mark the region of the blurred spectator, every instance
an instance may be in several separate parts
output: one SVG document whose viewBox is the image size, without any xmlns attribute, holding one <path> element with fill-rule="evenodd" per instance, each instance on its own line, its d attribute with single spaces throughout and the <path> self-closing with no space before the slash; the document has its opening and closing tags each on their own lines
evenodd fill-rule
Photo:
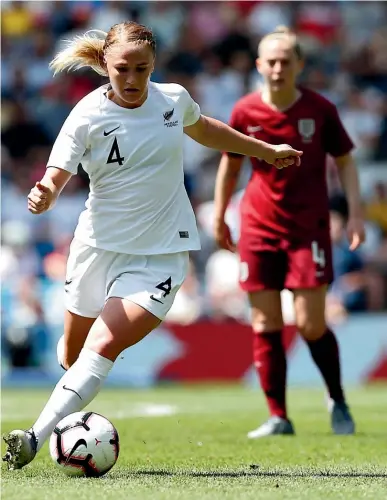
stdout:
<svg viewBox="0 0 387 500">
<path fill-rule="evenodd" d="M 156 36 L 159 51 L 166 51 L 168 52 L 177 48 L 178 41 L 181 35 L 186 16 L 185 11 L 184 3 L 167 1 L 157 2 L 146 2 L 146 7 L 139 18 L 139 22 L 151 28 L 154 32 Z"/>
<path fill-rule="evenodd" d="M 189 324 L 194 322 L 202 316 L 203 302 L 200 286 L 196 273 L 194 264 L 192 260 L 189 261 L 189 270 L 186 278 L 183 284 L 177 293 L 173 304 L 167 315 L 166 320 L 172 322 L 183 324 Z"/>
<path fill-rule="evenodd" d="M 202 71 L 202 64 L 201 53 L 203 49 L 203 45 L 200 36 L 195 37 L 191 29 L 187 25 L 187 29 L 183 30 L 178 40 L 176 49 L 172 52 L 168 51 L 165 55 L 165 75 L 168 81 L 179 83 L 187 88 L 187 89 L 191 94 L 195 95 L 196 87 L 194 77 Z"/>
<path fill-rule="evenodd" d="M 367 306 L 367 297 L 365 287 L 364 263 L 359 252 L 350 250 L 345 230 L 348 217 L 348 209 L 346 201 L 343 196 L 338 195 L 331 200 L 330 217 L 334 274 L 335 278 L 329 290 L 327 298 L 327 315 L 331 319 L 346 315 L 349 312 L 354 312 L 366 310 Z"/>
<path fill-rule="evenodd" d="M 50 34 L 44 31 L 39 31 L 32 36 L 32 47 L 29 55 L 32 59 L 32 63 L 27 64 L 25 67 L 27 81 L 30 88 L 37 89 L 41 88 L 52 79 L 52 73 L 49 68 L 49 64 L 51 60 L 51 55 L 53 40 Z"/>
<path fill-rule="evenodd" d="M 129 20 L 129 11 L 127 7 L 127 2 L 123 2 L 111 0 L 107 2 L 98 2 L 100 3 L 92 13 L 89 19 L 89 29 L 96 29 L 108 32 L 111 26 L 118 24 L 124 20 Z"/>
<path fill-rule="evenodd" d="M 380 183 L 376 183 L 373 197 L 367 202 L 366 207 L 366 215 L 367 219 L 375 223 L 380 227 L 383 232 L 384 236 L 387 237 L 387 183 Z"/>
<path fill-rule="evenodd" d="M 384 2 L 372 1 L 351 1 L 339 2 L 340 13 L 343 25 L 343 30 L 345 38 L 345 42 L 344 49 L 349 52 L 356 53 L 364 44 L 368 42 L 373 32 L 385 23 L 386 10 L 386 6 Z"/>
<path fill-rule="evenodd" d="M 354 155 L 356 159 L 371 159 L 381 132 L 382 123 L 381 106 L 374 105 L 367 99 L 367 95 L 356 88 L 352 88 L 348 91 L 346 103 L 339 112 L 344 125 L 350 136 L 356 145 L 356 149 Z"/>
<path fill-rule="evenodd" d="M 206 265 L 205 276 L 205 288 L 207 312 L 214 320 L 222 320 L 226 318 L 242 321 L 244 321 L 248 315 L 247 300 L 246 294 L 239 288 L 239 273 L 244 271 L 240 269 L 240 263 L 237 255 L 226 250 L 221 249 L 214 252 L 209 258 Z"/>
<path fill-rule="evenodd" d="M 25 158 L 31 149 L 52 145 L 50 139 L 45 132 L 41 124 L 32 120 L 28 115 L 25 106 L 18 102 L 12 102 L 9 109 L 10 117 L 10 121 L 7 127 L 2 130 L 1 137 L 2 143 L 7 149 L 11 157 L 15 159 Z"/>
<path fill-rule="evenodd" d="M 38 367 L 44 364 L 44 354 L 48 344 L 48 331 L 44 316 L 44 314 L 38 291 L 39 283 L 32 275 L 24 278 L 19 284 L 17 288 L 11 292 L 14 296 L 12 307 L 6 313 L 6 319 L 2 322 L 5 329 L 3 336 L 2 348 L 8 353 L 12 367 L 24 367 L 33 366 Z"/>
<path fill-rule="evenodd" d="M 65 75 L 60 75 L 53 82 L 42 89 L 41 94 L 34 99 L 31 109 L 31 113 L 42 126 L 45 132 L 49 136 L 51 144 L 54 142 L 63 124 L 70 112 L 72 108 L 70 97 L 70 88 L 72 80 Z"/>
<path fill-rule="evenodd" d="M 73 26 L 72 23 L 71 14 L 68 2 L 64 1 L 53 1 L 51 11 L 47 11 L 42 15 L 40 24 L 48 28 L 55 37 L 61 37 L 65 33 L 71 30 Z"/>
<path fill-rule="evenodd" d="M 205 40 L 208 47 L 214 45 L 227 35 L 228 31 L 228 25 L 227 12 L 230 8 L 229 3 L 226 4 L 224 9 L 219 9 L 215 2 L 194 2 L 191 9 L 188 22 L 192 29 L 197 33 L 205 34 Z"/>
<path fill-rule="evenodd" d="M 374 154 L 374 161 L 383 161 L 387 164 L 387 92 L 384 98 L 384 102 L 382 108 L 382 117 L 381 130 L 379 138 L 378 138 Z"/>
<path fill-rule="evenodd" d="M 281 3 L 271 1 L 271 2 L 257 2 L 250 12 L 247 18 L 247 24 L 250 34 L 257 38 L 260 38 L 273 31 L 279 26 L 283 25 L 288 26 L 292 26 L 291 17 L 291 7 L 289 3 L 281 2 Z"/>
<path fill-rule="evenodd" d="M 301 36 L 313 40 L 317 43 L 324 45 L 333 41 L 338 35 L 339 29 L 341 25 L 341 18 L 338 3 L 336 2 L 328 2 L 316 1 L 314 2 L 301 2 L 297 13 L 296 26 L 297 30 Z"/>
<path fill-rule="evenodd" d="M 250 58 L 252 66 L 257 54 L 256 47 L 252 47 L 252 43 L 247 33 L 246 20 L 237 16 L 236 11 L 235 12 L 235 18 L 230 26 L 229 32 L 214 48 L 215 52 L 220 58 L 222 62 L 225 66 L 229 66 L 234 54 L 243 52 L 247 54 Z"/>
<path fill-rule="evenodd" d="M 387 29 L 384 25 L 372 33 L 371 40 L 367 40 L 356 52 L 353 52 L 349 58 L 347 66 L 348 70 L 353 73 L 354 83 L 358 85 L 362 88 L 373 87 L 378 89 L 383 92 L 387 92 Z"/>
<path fill-rule="evenodd" d="M 3 76 L 2 94 L 2 99 L 9 100 L 14 100 L 18 102 L 28 102 L 32 97 L 36 95 L 34 89 L 32 88 L 27 80 L 27 76 L 23 67 L 15 64 L 15 65 L 11 67 L 8 76 L 1 75 Z"/>
<path fill-rule="evenodd" d="M 26 277 L 30 278 L 38 274 L 39 264 L 38 256 L 31 245 L 32 237 L 31 228 L 26 224 L 20 221 L 14 220 L 10 220 L 2 224 L 2 246 L 1 269 L 1 277 L 3 282 L 20 283 Z"/>
<path fill-rule="evenodd" d="M 25 38 L 32 33 L 33 25 L 33 17 L 28 5 L 28 2 L 18 1 L 13 1 L 6 4 L 2 14 L 2 23 L 1 28 L 2 32 L 2 36 L 12 38 L 14 43 L 18 40 L 25 39 Z"/>
<path fill-rule="evenodd" d="M 243 72 L 229 68 L 225 69 L 219 57 L 216 54 L 210 53 L 204 60 L 204 70 L 198 77 L 196 81 L 197 94 L 197 98 L 201 105 L 202 112 L 220 120 L 227 122 L 230 117 L 232 109 L 235 103 L 246 91 Z M 243 58 L 245 54 L 244 52 L 234 54 L 234 60 L 237 64 L 236 58 Z M 247 59 L 248 67 L 248 71 L 250 68 L 250 58 Z"/>
</svg>

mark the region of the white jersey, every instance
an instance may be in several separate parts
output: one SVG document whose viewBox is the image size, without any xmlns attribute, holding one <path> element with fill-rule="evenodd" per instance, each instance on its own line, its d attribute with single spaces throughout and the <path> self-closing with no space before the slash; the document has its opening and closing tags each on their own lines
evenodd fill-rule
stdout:
<svg viewBox="0 0 387 500">
<path fill-rule="evenodd" d="M 76 175 L 79 162 L 90 177 L 90 191 L 85 210 L 81 213 L 74 237 L 90 246 L 120 253 L 149 255 L 154 254 L 163 254 L 200 249 L 200 242 L 194 213 L 184 186 L 183 163 L 183 127 L 194 124 L 200 118 L 200 108 L 183 87 L 176 84 L 158 84 L 150 82 L 147 99 L 141 107 L 133 109 L 122 108 L 106 97 L 107 84 L 90 93 L 77 104 L 65 122 L 54 144 L 47 166 L 61 168 Z"/>
</svg>

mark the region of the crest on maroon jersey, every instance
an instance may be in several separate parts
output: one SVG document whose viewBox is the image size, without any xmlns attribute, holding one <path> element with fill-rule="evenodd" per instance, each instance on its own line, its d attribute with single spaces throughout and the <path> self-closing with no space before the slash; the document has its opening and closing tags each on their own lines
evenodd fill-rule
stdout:
<svg viewBox="0 0 387 500">
<path fill-rule="evenodd" d="M 313 119 L 300 119 L 298 122 L 298 130 L 302 137 L 304 142 L 310 142 L 315 132 L 315 120 Z"/>
</svg>

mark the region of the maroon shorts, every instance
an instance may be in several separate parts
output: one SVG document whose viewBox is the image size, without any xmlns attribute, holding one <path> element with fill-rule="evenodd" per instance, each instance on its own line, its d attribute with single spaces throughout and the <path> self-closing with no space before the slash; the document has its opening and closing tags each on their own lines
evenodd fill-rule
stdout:
<svg viewBox="0 0 387 500">
<path fill-rule="evenodd" d="M 333 281 L 332 254 L 330 238 L 325 235 L 307 243 L 294 246 L 289 245 L 267 243 L 262 246 L 262 250 L 251 250 L 244 244 L 242 238 L 239 243 L 240 269 L 240 285 L 243 290 L 249 292 L 270 289 L 276 290 L 289 289 L 314 288 L 325 284 L 329 284 Z"/>
</svg>

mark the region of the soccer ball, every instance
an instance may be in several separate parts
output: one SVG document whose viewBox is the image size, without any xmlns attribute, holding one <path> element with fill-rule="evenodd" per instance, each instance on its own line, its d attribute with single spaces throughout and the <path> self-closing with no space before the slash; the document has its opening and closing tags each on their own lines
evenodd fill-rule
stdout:
<svg viewBox="0 0 387 500">
<path fill-rule="evenodd" d="M 50 454 L 54 462 L 65 474 L 73 476 L 99 477 L 105 474 L 113 467 L 117 460 L 119 452 L 119 439 L 117 431 L 111 422 L 101 415 L 93 412 L 79 412 L 68 415 L 59 422 L 51 435 L 49 444 Z"/>
</svg>

